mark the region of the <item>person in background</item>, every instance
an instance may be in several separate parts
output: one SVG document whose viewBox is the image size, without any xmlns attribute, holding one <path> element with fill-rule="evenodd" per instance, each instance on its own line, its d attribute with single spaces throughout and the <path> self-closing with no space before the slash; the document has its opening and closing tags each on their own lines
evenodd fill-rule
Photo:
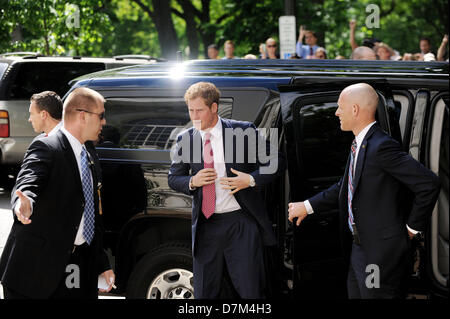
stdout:
<svg viewBox="0 0 450 319">
<path fill-rule="evenodd" d="M 314 57 L 316 59 L 327 59 L 327 55 L 326 50 L 322 47 L 318 47 L 316 51 Z"/>
<path fill-rule="evenodd" d="M 229 40 L 227 40 L 224 44 L 224 50 L 225 56 L 221 59 L 233 59 L 240 58 L 234 55 L 235 46 L 233 41 Z"/>
<path fill-rule="evenodd" d="M 314 31 L 306 30 L 305 29 L 303 25 L 301 25 L 299 30 L 299 34 L 298 41 L 296 45 L 296 51 L 297 55 L 301 58 L 306 59 L 314 58 L 315 51 L 320 47 L 317 44 L 317 37 Z M 305 38 L 305 41 L 306 45 L 303 44 L 303 38 Z"/>
<path fill-rule="evenodd" d="M 58 94 L 52 91 L 44 91 L 40 93 L 33 94 L 30 100 L 29 113 L 29 117 L 28 122 L 30 122 L 33 128 L 36 133 L 43 133 L 47 136 L 53 134 L 59 129 L 62 115 L 63 105 L 62 101 Z"/>
<path fill-rule="evenodd" d="M 394 56 L 394 52 L 392 48 L 391 48 L 386 44 L 382 42 L 375 45 L 375 47 L 373 49 L 376 55 L 378 56 L 379 60 L 391 60 L 391 56 L 392 58 Z"/>
<path fill-rule="evenodd" d="M 272 38 L 268 38 L 265 43 L 265 51 L 263 45 L 260 45 L 260 49 L 261 59 L 279 59 L 280 57 L 278 53 L 277 52 L 277 44 L 276 40 Z"/>
<path fill-rule="evenodd" d="M 216 44 L 212 44 L 208 46 L 208 52 L 207 50 L 208 58 L 213 60 L 215 59 L 219 59 L 219 49 L 217 45 Z"/>
<path fill-rule="evenodd" d="M 358 47 L 352 52 L 351 59 L 356 60 L 377 60 L 377 58 L 375 52 L 370 48 L 365 46 L 362 46 Z"/>
<path fill-rule="evenodd" d="M 445 61 L 444 56 L 445 56 L 445 52 L 448 44 L 448 36 L 446 33 L 443 38 L 440 46 L 437 53 L 437 61 Z"/>
</svg>

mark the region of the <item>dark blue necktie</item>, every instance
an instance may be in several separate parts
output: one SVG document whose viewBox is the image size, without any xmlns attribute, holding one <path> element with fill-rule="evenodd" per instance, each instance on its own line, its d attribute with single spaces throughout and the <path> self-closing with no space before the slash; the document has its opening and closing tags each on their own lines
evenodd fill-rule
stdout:
<svg viewBox="0 0 450 319">
<path fill-rule="evenodd" d="M 81 159 L 82 181 L 82 186 L 85 200 L 84 213 L 83 236 L 87 243 L 90 244 L 94 236 L 95 226 L 95 215 L 93 193 L 93 189 L 91 176 L 91 172 L 89 166 L 89 162 L 86 149 L 83 145 L 81 153 Z"/>
</svg>

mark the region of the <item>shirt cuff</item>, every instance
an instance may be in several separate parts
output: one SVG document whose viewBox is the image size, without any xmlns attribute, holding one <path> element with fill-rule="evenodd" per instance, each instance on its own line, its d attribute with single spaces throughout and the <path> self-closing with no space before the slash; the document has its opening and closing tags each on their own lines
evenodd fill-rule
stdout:
<svg viewBox="0 0 450 319">
<path fill-rule="evenodd" d="M 420 233 L 420 232 L 410 228 L 408 225 L 406 225 L 407 229 L 413 234 L 415 235 L 419 233 Z"/>
<path fill-rule="evenodd" d="M 189 181 L 189 190 L 192 191 L 196 189 L 196 187 L 191 187 L 191 182 L 193 177 L 191 177 Z"/>
<path fill-rule="evenodd" d="M 305 202 L 304 200 L 304 204 L 307 211 L 307 214 L 311 214 L 314 213 L 313 209 L 309 201 L 307 199 Z"/>
</svg>

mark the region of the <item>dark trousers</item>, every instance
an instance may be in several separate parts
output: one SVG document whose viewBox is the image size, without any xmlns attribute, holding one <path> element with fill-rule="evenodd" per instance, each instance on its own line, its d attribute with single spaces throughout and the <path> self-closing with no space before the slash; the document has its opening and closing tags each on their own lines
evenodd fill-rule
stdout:
<svg viewBox="0 0 450 319">
<path fill-rule="evenodd" d="M 98 294 L 97 289 L 98 277 L 96 273 L 93 261 L 94 261 L 92 253 L 90 248 L 86 243 L 80 246 L 77 246 L 71 255 L 66 270 L 61 279 L 54 293 L 48 299 L 98 299 Z M 4 295 L 5 299 L 32 299 L 4 286 Z"/>
<path fill-rule="evenodd" d="M 57 288 L 50 298 L 51 299 L 98 299 L 97 285 L 98 281 L 98 276 L 95 270 L 91 249 L 86 243 L 80 246 L 77 246 L 71 255 L 66 271 Z"/>
<path fill-rule="evenodd" d="M 221 214 L 214 214 L 207 220 L 202 215 L 199 219 L 199 227 L 197 231 L 197 241 L 196 252 L 193 259 L 194 281 L 194 290 L 195 298 L 204 299 L 219 298 L 224 268 L 226 268 L 235 289 L 241 298 L 252 299 L 264 297 L 265 277 L 262 240 L 256 222 L 242 210 L 233 212 Z"/>
<path fill-rule="evenodd" d="M 381 282 L 379 288 L 368 288 L 367 286 L 366 279 L 370 284 L 371 278 L 367 279 L 371 273 L 369 268 L 369 272 L 366 272 L 367 263 L 365 254 L 361 246 L 353 243 L 347 279 L 347 285 L 348 297 L 351 299 L 383 299 L 404 298 L 404 290 L 400 287 L 393 287 L 391 286 L 387 287 L 386 284 Z"/>
</svg>

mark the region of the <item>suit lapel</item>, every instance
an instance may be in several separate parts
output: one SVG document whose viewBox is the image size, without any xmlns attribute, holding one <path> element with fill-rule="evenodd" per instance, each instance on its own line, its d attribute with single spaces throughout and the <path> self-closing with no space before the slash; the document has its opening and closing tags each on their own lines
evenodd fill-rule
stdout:
<svg viewBox="0 0 450 319">
<path fill-rule="evenodd" d="M 226 170 L 227 176 L 231 176 L 235 174 L 231 173 L 231 163 L 228 163 L 230 162 L 226 160 L 227 158 L 227 153 L 225 137 L 226 128 L 232 128 L 231 124 L 230 126 L 229 123 L 229 122 L 221 118 L 222 130 L 222 131 L 223 151 L 225 163 Z M 231 154 L 235 154 L 235 150 L 234 137 L 233 139 L 233 153 Z M 234 160 L 235 159 L 232 159 L 232 163 Z"/>
<path fill-rule="evenodd" d="M 365 160 L 368 141 L 376 129 L 377 125 L 378 124 L 374 124 L 369 130 L 366 135 L 360 147 L 358 155 L 357 160 L 355 171 L 355 174 L 353 182 L 354 186 L 354 192 L 356 191 L 362 172 Z"/>
<path fill-rule="evenodd" d="M 79 188 L 81 192 L 82 191 L 82 187 L 80 174 L 79 171 L 78 164 L 76 160 L 75 155 L 69 141 L 62 131 L 58 131 L 56 134 L 63 148 L 65 157 L 68 162 L 72 172 L 74 176 L 75 183 L 77 184 L 77 188 Z"/>
</svg>

